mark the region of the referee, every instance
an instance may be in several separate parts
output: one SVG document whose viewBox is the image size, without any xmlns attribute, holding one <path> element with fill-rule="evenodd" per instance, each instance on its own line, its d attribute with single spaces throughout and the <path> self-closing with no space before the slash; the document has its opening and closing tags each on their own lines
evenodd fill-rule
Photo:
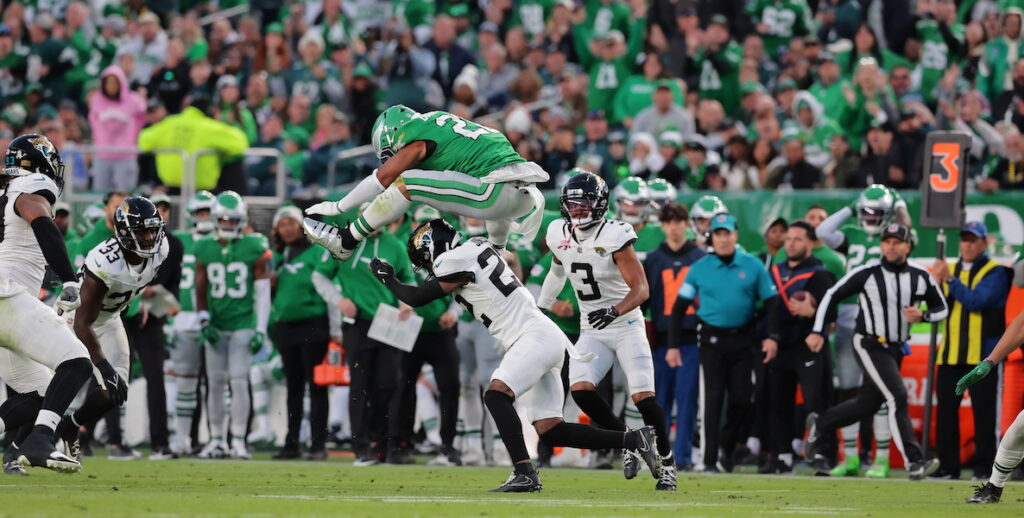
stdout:
<svg viewBox="0 0 1024 518">
<path fill-rule="evenodd" d="M 949 314 L 945 298 L 927 270 L 907 263 L 912 248 L 910 228 L 895 222 L 887 226 L 881 236 L 882 257 L 852 270 L 827 292 L 816 313 L 813 328 L 805 342 L 812 351 L 819 351 L 824 344 L 825 326 L 835 320 L 838 303 L 853 295 L 858 295 L 859 314 L 856 321 L 853 345 L 857 360 L 866 375 L 857 397 L 831 408 L 822 414 L 811 413 L 807 419 L 808 436 L 804 446 L 804 454 L 818 474 L 828 474 L 826 457 L 816 449 L 825 434 L 835 434 L 835 429 L 858 421 L 873 414 L 883 402 L 887 404 L 889 420 L 897 448 L 909 463 L 907 470 L 910 480 L 921 480 L 939 467 L 938 459 L 927 460 L 916 438 L 908 412 L 907 394 L 900 372 L 903 344 L 909 337 L 909 324 L 920 322 L 941 322 Z M 924 312 L 917 307 L 924 301 L 930 310 Z"/>
<path fill-rule="evenodd" d="M 673 306 L 669 332 L 668 347 L 678 347 L 682 344 L 685 316 L 691 304 L 699 298 L 697 311 L 700 369 L 699 380 L 700 388 L 701 436 L 704 470 L 708 472 L 732 471 L 732 455 L 737 443 L 747 441 L 740 431 L 750 416 L 754 384 L 752 378 L 758 352 L 764 352 L 763 362 L 768 363 L 774 358 L 778 345 L 778 300 L 776 288 L 762 264 L 756 257 L 736 249 L 737 233 L 736 220 L 731 214 L 719 213 L 711 218 L 710 232 L 713 252 L 696 261 L 687 274 Z M 755 305 L 763 300 L 768 316 L 768 337 L 759 342 L 755 327 Z M 728 394 L 727 421 L 724 426 L 720 426 L 726 394 Z"/>
</svg>

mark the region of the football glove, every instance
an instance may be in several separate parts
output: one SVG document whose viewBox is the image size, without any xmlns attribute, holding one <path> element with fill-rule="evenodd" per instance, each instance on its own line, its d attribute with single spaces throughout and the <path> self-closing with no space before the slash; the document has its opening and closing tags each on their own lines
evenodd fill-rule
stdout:
<svg viewBox="0 0 1024 518">
<path fill-rule="evenodd" d="M 588 322 L 593 328 L 598 330 L 606 328 L 609 325 L 619 316 L 618 310 L 613 306 L 595 310 L 588 314 Z"/>
<path fill-rule="evenodd" d="M 959 396 L 963 395 L 967 388 L 978 382 L 986 376 L 993 369 L 993 364 L 988 361 L 982 361 L 973 369 L 968 373 L 959 379 L 955 387 L 955 394 Z"/>
<path fill-rule="evenodd" d="M 75 310 L 81 305 L 80 294 L 80 282 L 76 281 L 64 282 L 61 293 L 55 304 L 59 314 L 69 313 Z"/>
<path fill-rule="evenodd" d="M 266 336 L 264 332 L 259 331 L 255 331 L 252 337 L 249 342 L 249 346 L 250 352 L 254 355 L 260 352 L 263 348 L 264 344 L 266 340 Z"/>
<path fill-rule="evenodd" d="M 339 201 L 325 201 L 312 205 L 305 210 L 305 215 L 312 215 L 335 216 L 341 214 L 342 212 L 339 207 Z"/>
<path fill-rule="evenodd" d="M 395 272 L 394 267 L 384 260 L 375 257 L 375 258 L 371 260 L 369 267 L 377 279 L 384 283 L 389 279 L 395 277 Z"/>
<path fill-rule="evenodd" d="M 119 407 L 127 400 L 128 387 L 127 382 L 117 373 L 108 360 L 105 359 L 99 363 L 95 365 L 100 372 L 105 390 L 113 403 Z"/>
<path fill-rule="evenodd" d="M 202 322 L 200 333 L 203 341 L 209 346 L 216 349 L 219 343 L 220 337 L 219 331 L 207 322 Z"/>
</svg>

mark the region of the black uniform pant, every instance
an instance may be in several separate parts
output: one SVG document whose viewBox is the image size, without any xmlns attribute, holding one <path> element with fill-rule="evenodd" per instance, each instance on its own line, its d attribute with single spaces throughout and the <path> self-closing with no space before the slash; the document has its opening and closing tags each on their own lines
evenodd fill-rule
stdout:
<svg viewBox="0 0 1024 518">
<path fill-rule="evenodd" d="M 916 438 L 908 411 L 907 393 L 899 370 L 902 359 L 901 344 L 880 342 L 876 339 L 856 333 L 853 338 L 853 344 L 857 360 L 865 374 L 858 396 L 829 409 L 818 418 L 818 426 L 822 435 L 831 437 L 837 428 L 852 424 L 872 415 L 879 409 L 883 402 L 888 404 L 889 417 L 894 441 L 908 463 L 918 462 L 924 458 L 924 454 Z"/>
<path fill-rule="evenodd" d="M 330 340 L 328 318 L 325 316 L 315 318 L 284 322 L 278 321 L 274 327 L 274 343 L 281 357 L 287 388 L 287 421 L 288 425 L 284 448 L 298 450 L 301 424 L 304 413 L 303 402 L 307 386 L 310 394 L 310 405 L 311 451 L 319 451 L 325 449 L 327 433 L 328 407 L 328 394 L 327 387 L 317 385 L 313 380 L 313 369 L 323 361 Z"/>
<path fill-rule="evenodd" d="M 350 404 L 349 409 L 353 440 L 353 447 L 357 454 L 369 454 L 372 443 L 385 441 L 389 437 L 397 438 L 400 432 L 398 419 L 389 419 L 389 411 L 392 407 L 402 373 L 403 351 L 371 339 L 367 335 L 371 321 L 358 318 L 355 323 L 344 328 L 343 335 L 343 344 L 346 350 L 346 361 L 350 370 Z"/>
<path fill-rule="evenodd" d="M 396 398 L 398 406 L 392 413 L 399 422 L 401 429 L 399 436 L 402 440 L 409 441 L 414 433 L 417 398 L 416 385 L 423 366 L 428 363 L 432 366 L 439 396 L 440 418 L 440 434 L 443 446 L 449 448 L 453 447 L 458 417 L 458 400 L 461 388 L 459 377 L 459 355 L 455 340 L 455 329 L 449 329 L 433 333 L 421 332 L 412 351 L 403 356 L 402 367 L 403 377 L 401 384 L 400 397 Z"/>
<path fill-rule="evenodd" d="M 715 329 L 702 324 L 699 334 L 699 342 L 702 426 L 701 431 L 701 443 L 705 466 L 709 468 L 716 466 L 720 445 L 727 459 L 731 456 L 739 436 L 748 421 L 752 406 L 753 389 L 752 374 L 755 358 L 754 346 L 756 339 L 752 329 L 743 329 L 731 331 Z M 728 395 L 725 424 L 722 426 L 723 405 L 726 401 Z"/>
<path fill-rule="evenodd" d="M 830 357 L 824 348 L 817 353 L 810 351 L 803 342 L 780 344 L 777 356 L 770 364 L 770 398 L 773 411 L 771 419 L 771 429 L 774 442 L 772 451 L 776 454 L 792 453 L 792 441 L 803 427 L 798 426 L 799 418 L 796 414 L 796 395 L 798 384 L 802 391 L 804 412 L 823 412 L 830 397 L 831 378 Z"/>
<path fill-rule="evenodd" d="M 166 394 L 164 382 L 164 363 L 167 357 L 164 330 L 165 319 L 150 316 L 143 325 L 141 312 L 133 317 L 124 319 L 125 327 L 130 346 L 138 357 L 146 383 L 147 400 L 151 445 L 154 450 L 169 448 L 169 438 Z M 116 415 L 120 415 L 120 409 L 115 409 Z"/>
<path fill-rule="evenodd" d="M 937 402 L 936 445 L 942 469 L 953 474 L 960 474 L 960 448 L 959 415 L 960 407 L 963 396 L 956 395 L 954 391 L 957 381 L 973 369 L 974 365 L 939 365 L 936 374 L 936 396 Z M 997 391 L 999 384 L 998 368 L 996 371 L 987 376 L 969 388 L 974 424 L 974 439 L 975 443 L 974 466 L 975 474 L 987 476 L 996 455 L 996 438 L 998 433 L 996 419 Z"/>
</svg>

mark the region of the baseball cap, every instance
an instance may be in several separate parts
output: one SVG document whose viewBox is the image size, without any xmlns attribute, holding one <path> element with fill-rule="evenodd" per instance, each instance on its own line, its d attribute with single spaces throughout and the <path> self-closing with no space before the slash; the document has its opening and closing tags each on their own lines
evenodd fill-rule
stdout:
<svg viewBox="0 0 1024 518">
<path fill-rule="evenodd" d="M 965 233 L 969 233 L 979 238 L 984 239 L 988 237 L 988 231 L 986 226 L 981 221 L 968 221 L 961 230 L 961 235 Z"/>
<path fill-rule="evenodd" d="M 353 68 L 352 77 L 354 78 L 358 77 L 373 78 L 373 71 L 369 65 L 365 63 L 360 63 Z"/>
<path fill-rule="evenodd" d="M 149 199 L 155 206 L 159 206 L 160 204 L 164 204 L 171 208 L 172 204 L 170 197 L 166 194 L 162 192 L 156 192 L 151 195 Z"/>
<path fill-rule="evenodd" d="M 743 82 L 740 86 L 741 96 L 745 96 L 751 94 L 763 91 L 763 88 L 759 82 L 751 80 Z"/>
<path fill-rule="evenodd" d="M 62 201 L 57 201 L 53 206 L 54 215 L 58 213 L 63 212 L 70 214 L 71 213 L 71 209 L 70 205 L 66 202 Z"/>
<path fill-rule="evenodd" d="M 604 109 L 597 109 L 588 111 L 586 119 L 590 120 L 601 119 L 605 119 L 606 115 Z"/>
<path fill-rule="evenodd" d="M 728 20 L 725 15 L 719 14 L 715 14 L 710 18 L 709 25 L 720 25 L 728 31 L 729 25 Z"/>
<path fill-rule="evenodd" d="M 499 34 L 500 32 L 499 26 L 495 23 L 490 21 L 485 21 L 480 25 L 479 30 L 480 33 L 486 32 L 490 32 L 495 34 Z"/>
<path fill-rule="evenodd" d="M 0 36 L 10 35 L 12 33 L 11 32 L 10 28 L 5 25 L 0 25 Z"/>
<path fill-rule="evenodd" d="M 268 24 L 265 30 L 265 34 L 283 34 L 284 30 L 283 23 L 274 21 Z"/>
<path fill-rule="evenodd" d="M 678 17 L 691 16 L 696 16 L 697 12 L 694 6 L 688 4 L 684 4 L 677 9 L 676 13 Z"/>
<path fill-rule="evenodd" d="M 719 229 L 725 229 L 733 232 L 737 230 L 737 223 L 735 217 L 730 214 L 725 213 L 721 213 L 714 216 L 711 221 L 710 230 L 712 232 Z"/>
<path fill-rule="evenodd" d="M 899 223 L 890 223 L 885 229 L 882 234 L 881 238 L 884 242 L 885 238 L 894 237 L 908 243 L 911 242 L 911 230 L 906 226 Z"/>
<path fill-rule="evenodd" d="M 788 229 L 789 225 L 786 219 L 782 217 L 778 217 L 769 222 L 764 228 L 762 234 L 766 233 L 771 229 L 777 226 L 781 225 L 784 229 Z"/>
</svg>

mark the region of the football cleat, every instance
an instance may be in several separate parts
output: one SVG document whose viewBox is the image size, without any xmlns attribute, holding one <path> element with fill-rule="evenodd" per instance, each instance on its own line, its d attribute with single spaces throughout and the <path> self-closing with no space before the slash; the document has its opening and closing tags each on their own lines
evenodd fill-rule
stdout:
<svg viewBox="0 0 1024 518">
<path fill-rule="evenodd" d="M 889 459 L 885 458 L 880 459 L 876 459 L 869 470 L 864 474 L 868 477 L 873 478 L 887 478 L 890 470 Z"/>
<path fill-rule="evenodd" d="M 141 454 L 129 447 L 123 444 L 121 445 L 110 445 L 108 457 L 109 460 L 136 460 L 141 459 Z"/>
<path fill-rule="evenodd" d="M 303 229 L 306 234 L 313 243 L 321 245 L 329 251 L 332 256 L 340 261 L 344 261 L 351 257 L 354 249 L 347 248 L 343 245 L 342 232 L 347 230 L 337 226 L 322 222 L 317 221 L 310 218 L 304 218 L 302 224 Z"/>
<path fill-rule="evenodd" d="M 633 479 L 640 472 L 642 460 L 640 454 L 633 450 L 624 449 L 622 450 L 623 460 L 623 469 L 624 475 L 627 480 Z"/>
<path fill-rule="evenodd" d="M 933 473 L 938 469 L 940 462 L 938 459 L 923 459 L 916 462 L 911 463 L 907 470 L 908 478 L 915 481 L 924 479 L 927 476 Z"/>
<path fill-rule="evenodd" d="M 650 470 L 652 477 L 656 479 L 658 478 L 661 464 L 659 455 L 656 449 L 655 442 L 656 435 L 652 426 L 646 426 L 634 431 L 639 435 L 640 446 L 635 450 L 644 461 Z"/>
<path fill-rule="evenodd" d="M 160 461 L 177 459 L 178 455 L 170 450 L 169 448 L 158 448 L 151 452 L 148 458 L 151 461 Z"/>
<path fill-rule="evenodd" d="M 1002 492 L 1003 488 L 994 486 L 991 482 L 987 482 L 983 485 L 979 486 L 975 486 L 975 493 L 970 497 L 966 499 L 966 503 L 996 503 L 1000 502 Z"/>
<path fill-rule="evenodd" d="M 83 467 L 80 463 L 58 451 L 54 447 L 50 439 L 38 434 L 33 433 L 19 446 L 16 460 L 23 466 L 41 467 L 64 473 L 79 473 Z"/>
<path fill-rule="evenodd" d="M 829 462 L 824 456 L 819 454 L 814 456 L 809 462 L 809 464 L 815 476 L 830 476 Z"/>
<path fill-rule="evenodd" d="M 590 453 L 590 468 L 594 469 L 609 470 L 613 468 L 614 456 L 614 450 L 595 450 Z"/>
<path fill-rule="evenodd" d="M 227 455 L 227 449 L 221 441 L 217 440 L 212 440 L 195 456 L 200 459 L 224 459 Z"/>
<path fill-rule="evenodd" d="M 298 448 L 284 446 L 271 456 L 272 460 L 292 460 L 299 459 L 302 457 L 301 453 Z"/>
<path fill-rule="evenodd" d="M 326 449 L 320 448 L 322 449 L 316 449 L 311 451 L 305 456 L 305 460 L 314 461 L 325 461 L 329 459 L 329 455 Z"/>
<path fill-rule="evenodd" d="M 257 430 L 249 434 L 247 438 L 247 443 L 255 445 L 265 445 L 270 446 L 274 445 L 276 438 L 272 430 Z"/>
<path fill-rule="evenodd" d="M 810 412 L 806 418 L 805 427 L 807 430 L 807 437 L 803 444 L 803 450 L 802 452 L 805 459 L 811 459 L 815 457 L 817 443 L 819 440 L 819 432 L 817 425 L 818 414 L 814 412 Z"/>
<path fill-rule="evenodd" d="M 458 466 L 462 466 L 463 464 L 459 451 L 453 448 L 442 446 L 440 451 L 436 458 L 432 459 L 428 462 L 429 466 L 447 467 Z"/>
<path fill-rule="evenodd" d="M 232 439 L 229 455 L 232 459 L 243 460 L 251 460 L 252 457 L 246 446 L 245 441 L 240 438 Z"/>
<path fill-rule="evenodd" d="M 359 455 L 353 463 L 353 466 L 358 467 L 364 467 L 376 465 L 380 463 L 376 456 L 369 454 L 364 453 Z"/>
<path fill-rule="evenodd" d="M 14 475 L 23 475 L 27 477 L 28 473 L 18 460 L 18 448 L 12 443 L 7 448 L 3 456 L 3 470 L 5 474 Z"/>
<path fill-rule="evenodd" d="M 669 458 L 662 464 L 661 469 L 656 486 L 656 490 L 663 491 L 675 491 L 677 488 L 676 468 L 673 460 Z"/>
<path fill-rule="evenodd" d="M 486 462 L 484 454 L 481 449 L 469 449 L 462 457 L 462 465 L 467 466 L 484 466 Z"/>
<path fill-rule="evenodd" d="M 510 492 L 539 492 L 542 488 L 541 481 L 536 471 L 528 475 L 520 474 L 513 472 L 504 484 L 497 488 L 489 490 L 488 492 L 497 492 L 501 493 Z"/>
<path fill-rule="evenodd" d="M 855 477 L 860 475 L 860 457 L 852 455 L 845 459 L 843 463 L 838 465 L 829 472 L 830 476 L 837 476 L 835 477 L 848 476 Z"/>
</svg>

